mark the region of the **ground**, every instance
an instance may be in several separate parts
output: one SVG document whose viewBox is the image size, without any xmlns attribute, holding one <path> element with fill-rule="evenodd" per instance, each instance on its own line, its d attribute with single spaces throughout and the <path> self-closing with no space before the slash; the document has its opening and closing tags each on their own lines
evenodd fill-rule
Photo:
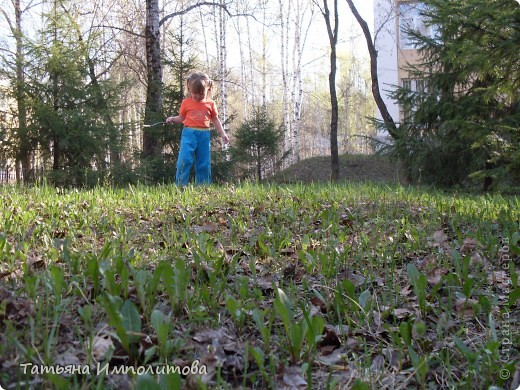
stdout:
<svg viewBox="0 0 520 390">
<path fill-rule="evenodd" d="M 403 184 L 405 180 L 404 172 L 400 169 L 398 163 L 386 156 L 374 155 L 342 155 L 339 160 L 340 164 L 340 181 L 386 183 L 399 183 Z M 323 183 L 330 180 L 330 156 L 320 156 L 303 160 L 291 166 L 274 177 L 271 181 L 278 184 L 285 183 Z"/>
<path fill-rule="evenodd" d="M 485 388 L 516 389 L 520 382 L 518 323 L 518 286 L 520 198 L 497 195 L 458 194 L 399 185 L 395 165 L 381 157 L 350 156 L 342 158 L 342 183 L 328 183 L 328 157 L 303 161 L 282 174 L 289 183 L 319 177 L 313 184 L 235 184 L 179 188 L 173 185 L 86 189 L 0 186 L 0 386 L 5 388 L 112 389 L 242 389 L 247 388 L 306 389 Z M 77 367 L 71 376 L 43 370 Z M 166 366 L 179 370 L 163 375 Z"/>
</svg>

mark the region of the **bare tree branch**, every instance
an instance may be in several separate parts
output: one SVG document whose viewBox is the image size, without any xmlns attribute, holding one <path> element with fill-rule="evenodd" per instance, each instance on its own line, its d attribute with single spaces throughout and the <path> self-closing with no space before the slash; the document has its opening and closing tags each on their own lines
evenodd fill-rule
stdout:
<svg viewBox="0 0 520 390">
<path fill-rule="evenodd" d="M 192 5 L 180 11 L 175 12 L 167 15 L 162 18 L 158 24 L 162 25 L 168 20 L 174 17 L 186 14 L 187 13 L 196 8 L 203 6 L 211 6 L 220 7 L 224 9 L 228 14 L 230 14 L 226 6 L 218 3 L 219 2 L 214 2 L 204 1 Z"/>
<path fill-rule="evenodd" d="M 141 38 L 145 38 L 145 35 L 123 28 L 114 26 L 104 25 L 93 25 L 92 28 L 106 28 L 115 30 L 127 33 L 133 36 Z"/>
<path fill-rule="evenodd" d="M 245 16 L 250 17 L 257 21 L 256 17 L 254 15 L 245 13 L 232 14 L 226 5 L 215 2 L 207 1 L 203 1 L 192 5 L 180 11 L 169 14 L 165 16 L 160 20 L 159 25 L 162 26 L 165 22 L 174 17 L 184 15 L 188 13 L 194 9 L 204 6 L 212 6 L 221 8 L 231 17 Z"/>
</svg>

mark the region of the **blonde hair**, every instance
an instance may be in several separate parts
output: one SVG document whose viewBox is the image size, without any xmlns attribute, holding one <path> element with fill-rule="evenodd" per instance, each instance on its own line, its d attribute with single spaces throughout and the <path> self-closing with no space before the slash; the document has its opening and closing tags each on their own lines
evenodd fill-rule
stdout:
<svg viewBox="0 0 520 390">
<path fill-rule="evenodd" d="M 207 96 L 211 98 L 212 94 L 213 82 L 206 73 L 197 72 L 190 75 L 186 80 L 186 88 L 187 96 L 191 97 L 191 93 L 198 94 L 202 94 L 207 93 Z"/>
</svg>

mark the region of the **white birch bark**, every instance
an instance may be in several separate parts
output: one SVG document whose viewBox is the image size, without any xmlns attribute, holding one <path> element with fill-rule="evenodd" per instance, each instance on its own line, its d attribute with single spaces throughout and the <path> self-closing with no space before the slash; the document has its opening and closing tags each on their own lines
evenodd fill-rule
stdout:
<svg viewBox="0 0 520 390">
<path fill-rule="evenodd" d="M 228 119 L 228 99 L 226 77 L 227 79 L 227 58 L 226 33 L 227 15 L 223 8 L 225 4 L 225 0 L 220 0 L 221 7 L 219 7 L 219 71 L 221 102 L 221 118 L 224 130 L 227 132 L 229 128 Z"/>
<path fill-rule="evenodd" d="M 244 46 L 242 34 L 242 27 L 240 22 L 240 18 L 238 18 L 235 23 L 238 42 L 239 47 L 240 69 L 240 80 L 242 101 L 242 105 L 243 115 L 244 119 L 248 119 L 248 109 L 249 105 L 248 100 L 248 88 L 246 87 L 247 83 L 246 66 L 246 60 L 244 50 Z"/>
<path fill-rule="evenodd" d="M 266 107 L 267 103 L 267 50 L 268 42 L 267 31 L 266 27 L 268 22 L 267 11 L 265 4 L 264 3 L 263 8 L 262 16 L 263 15 L 262 23 L 261 56 L 261 72 L 262 88 L 261 95 L 262 93 L 262 98 L 261 102 L 263 107 Z"/>
<path fill-rule="evenodd" d="M 288 94 L 289 86 L 288 80 L 289 76 L 288 71 L 288 60 L 289 58 L 287 54 L 289 30 L 289 23 L 286 23 L 287 18 L 290 13 L 290 8 L 291 2 L 285 2 L 288 6 L 288 10 L 285 12 L 283 0 L 279 0 L 279 7 L 280 29 L 281 53 L 280 51 L 281 63 L 282 89 L 282 112 L 284 128 L 285 132 L 284 137 L 284 151 L 291 150 L 292 146 L 291 125 L 289 107 L 289 98 Z"/>
<path fill-rule="evenodd" d="M 250 97 L 251 103 L 253 107 L 257 105 L 256 93 L 253 87 L 254 85 L 254 65 L 253 67 L 254 62 L 251 38 L 252 35 L 250 25 L 249 18 L 246 18 L 247 36 L 248 41 L 249 57 L 249 83 L 250 87 L 249 90 L 253 92 Z"/>
<path fill-rule="evenodd" d="M 206 31 L 203 27 L 202 31 L 204 47 L 206 66 L 208 70 L 210 66 L 210 59 L 208 49 L 208 43 L 206 35 Z M 199 8 L 199 12 L 200 22 L 201 25 L 204 25 L 204 17 L 202 12 L 202 8 Z"/>
<path fill-rule="evenodd" d="M 296 0 L 296 10 L 294 22 L 295 26 L 294 30 L 293 65 L 293 88 L 292 97 L 293 111 L 291 128 L 292 132 L 292 162 L 295 163 L 300 160 L 299 143 L 299 132 L 302 116 L 303 94 L 302 63 L 303 53 L 308 34 L 310 29 L 313 17 L 313 13 L 312 3 L 305 0 Z M 306 16 L 309 11 L 311 16 L 307 19 L 307 25 L 304 30 L 304 24 L 306 21 Z"/>
</svg>

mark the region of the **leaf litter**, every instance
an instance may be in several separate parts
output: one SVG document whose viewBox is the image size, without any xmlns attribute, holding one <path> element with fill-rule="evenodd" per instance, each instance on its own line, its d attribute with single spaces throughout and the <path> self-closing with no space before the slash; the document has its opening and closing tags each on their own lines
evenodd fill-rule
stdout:
<svg viewBox="0 0 520 390">
<path fill-rule="evenodd" d="M 459 375 L 471 369 L 462 350 L 450 340 L 457 329 L 486 339 L 486 316 L 498 314 L 480 298 L 487 285 L 504 295 L 510 286 L 511 272 L 493 269 L 494 252 L 472 234 L 484 222 L 471 218 L 461 223 L 468 228 L 455 234 L 454 224 L 443 221 L 449 216 L 461 219 L 453 205 L 445 216 L 429 205 L 397 200 L 381 205 L 369 198 L 349 202 L 335 191 L 316 194 L 281 189 L 240 198 L 240 188 L 233 188 L 226 197 L 215 189 L 193 190 L 191 203 L 183 205 L 164 202 L 158 207 L 152 195 L 134 199 L 125 193 L 119 199 L 63 201 L 68 216 L 53 208 L 51 198 L 39 201 L 37 225 L 20 226 L 20 236 L 31 244 L 17 256 L 26 263 L 32 277 L 46 282 L 22 293 L 25 276 L 15 273 L 1 274 L 12 287 L 0 289 L 0 318 L 21 332 L 9 335 L 15 341 L 0 360 L 9 377 L 26 358 L 17 345 L 41 355 L 49 332 L 43 332 L 32 345 L 24 334 L 30 316 L 43 324 L 52 321 L 38 303 L 38 294 L 46 294 L 71 309 L 67 315 L 57 315 L 79 333 L 57 332 L 54 364 L 91 364 L 96 361 L 127 365 L 160 364 L 170 360 L 186 368 L 196 360 L 207 367 L 206 374 L 181 377 L 187 388 L 197 388 L 202 383 L 211 388 L 223 384 L 261 388 L 272 384 L 279 388 L 304 388 L 310 383 L 319 388 L 331 377 L 338 385 L 348 387 L 358 380 L 383 388 L 425 383 L 441 388 L 452 366 L 430 363 L 423 378 L 410 350 L 432 362 L 439 351 L 450 349 Z M 92 325 L 107 320 L 104 307 L 98 298 L 105 293 L 134 301 L 143 325 L 134 345 L 128 351 L 121 345 L 122 335 L 113 321 L 91 334 Z M 273 310 L 275 285 L 287 291 L 296 311 L 287 328 Z M 164 278 L 155 283 L 156 264 L 162 259 L 174 264 L 179 258 L 187 264 L 188 275 L 172 264 L 172 286 Z M 148 321 L 153 306 L 172 319 L 164 341 Z M 140 268 L 151 274 L 147 285 L 157 286 L 149 292 L 136 288 L 134 278 Z M 296 344 L 298 331 L 303 339 L 299 362 L 290 362 L 286 347 Z M 107 385 L 125 388 L 132 385 L 133 378 L 109 374 Z M 81 290 L 92 315 L 78 318 L 76 291 Z M 406 273 L 408 263 L 414 263 L 426 282 L 425 287 Z M 312 335 L 312 318 L 323 318 L 323 332 Z M 65 271 L 65 285 L 51 268 L 57 265 Z M 253 321 L 254 310 L 264 310 L 262 325 Z M 109 263 L 118 268 L 113 280 L 108 279 Z M 174 288 L 185 277 L 189 278 L 185 291 Z M 465 341 L 477 353 L 479 343 L 468 337 Z M 16 234 L 7 232 L 9 243 L 16 245 Z M 69 226 L 51 223 L 53 215 Z M 233 312 L 225 299 L 234 296 Z M 494 381 L 491 368 L 486 384 Z M 65 288 L 71 281 L 78 289 Z M 51 380 L 40 376 L 37 383 Z M 80 269 L 89 270 L 81 278 Z"/>
</svg>

